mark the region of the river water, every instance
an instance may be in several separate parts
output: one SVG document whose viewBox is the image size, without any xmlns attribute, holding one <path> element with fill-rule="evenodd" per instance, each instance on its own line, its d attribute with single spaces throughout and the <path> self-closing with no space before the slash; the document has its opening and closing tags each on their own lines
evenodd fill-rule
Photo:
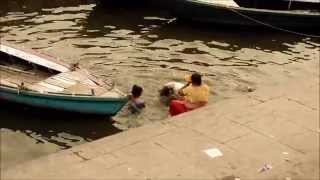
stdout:
<svg viewBox="0 0 320 180">
<path fill-rule="evenodd" d="M 160 103 L 157 94 L 163 84 L 170 81 L 181 81 L 185 75 L 194 72 L 202 72 L 206 84 L 210 85 L 210 104 L 219 101 L 248 93 L 248 87 L 255 89 L 264 84 L 272 84 L 272 78 L 268 72 L 261 71 L 258 67 L 269 66 L 276 69 L 290 63 L 302 63 L 309 60 L 319 59 L 319 40 L 290 34 L 272 30 L 255 30 L 237 27 L 225 27 L 176 21 L 168 13 L 153 9 L 127 9 L 102 7 L 89 0 L 43 0 L 31 1 L 5 0 L 0 2 L 0 14 L 1 40 L 43 52 L 60 58 L 70 63 L 78 62 L 83 67 L 87 68 L 95 75 L 107 81 L 115 83 L 116 87 L 127 93 L 133 84 L 138 84 L 144 87 L 143 97 L 147 103 L 147 107 L 143 113 L 134 117 L 128 117 L 120 114 L 113 118 L 118 122 L 112 125 L 107 118 L 85 116 L 46 111 L 0 102 L 1 152 L 1 167 L 6 168 L 16 164 L 80 144 L 120 132 L 127 129 L 167 118 L 167 107 Z"/>
</svg>

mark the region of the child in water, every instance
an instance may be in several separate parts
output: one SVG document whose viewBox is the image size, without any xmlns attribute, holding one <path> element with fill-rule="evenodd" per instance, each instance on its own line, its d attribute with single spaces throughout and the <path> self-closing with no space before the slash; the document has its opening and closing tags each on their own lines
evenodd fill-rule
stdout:
<svg viewBox="0 0 320 180">
<path fill-rule="evenodd" d="M 141 112 L 142 109 L 145 108 L 145 103 L 143 99 L 141 99 L 141 96 L 143 92 L 143 88 L 137 85 L 133 85 L 131 92 L 131 95 L 129 95 L 129 111 L 132 113 L 136 113 Z"/>
</svg>

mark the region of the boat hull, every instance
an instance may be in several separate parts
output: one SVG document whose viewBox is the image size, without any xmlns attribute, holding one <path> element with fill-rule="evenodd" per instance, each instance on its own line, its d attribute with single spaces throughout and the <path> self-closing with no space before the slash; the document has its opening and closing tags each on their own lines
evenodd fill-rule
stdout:
<svg viewBox="0 0 320 180">
<path fill-rule="evenodd" d="M 318 2 L 314 0 L 310 1 L 302 0 L 234 0 L 239 6 L 244 7 L 250 8 L 267 9 L 284 10 L 288 10 L 286 9 L 290 8 L 290 10 L 309 10 L 311 9 L 320 10 L 320 2 Z"/>
<path fill-rule="evenodd" d="M 195 0 L 176 0 L 174 5 L 171 10 L 174 16 L 176 16 L 181 19 L 203 22 L 216 23 L 230 25 L 260 26 L 272 26 L 280 28 L 300 29 L 315 28 L 320 27 L 320 13 L 307 13 L 303 12 L 283 11 L 275 10 L 259 9 L 236 7 L 229 7 L 220 5 L 205 3 Z"/>
<path fill-rule="evenodd" d="M 20 91 L 17 89 L 9 87 L 0 86 L 0 98 L 7 101 L 32 106 L 51 109 L 73 112 L 78 113 L 88 114 L 105 115 L 112 116 L 116 114 L 126 104 L 128 100 L 127 98 L 105 98 L 85 96 L 80 96 L 76 95 L 74 96 L 68 95 L 46 94 L 36 93 L 38 92 L 24 91 L 25 90 Z"/>
</svg>

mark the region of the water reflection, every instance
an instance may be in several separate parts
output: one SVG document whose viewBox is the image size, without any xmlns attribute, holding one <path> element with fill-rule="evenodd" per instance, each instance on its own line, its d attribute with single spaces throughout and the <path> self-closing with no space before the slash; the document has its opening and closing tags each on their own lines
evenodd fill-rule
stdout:
<svg viewBox="0 0 320 180">
<path fill-rule="evenodd" d="M 38 143 L 43 143 L 46 141 L 51 143 L 58 144 L 62 148 L 67 148 L 75 145 L 94 140 L 110 135 L 120 132 L 120 130 L 112 125 L 108 118 L 99 116 L 95 117 L 87 115 L 82 115 L 70 113 L 64 113 L 59 111 L 55 111 L 22 106 L 22 105 L 13 104 L 5 102 L 0 102 L 1 109 L 0 114 L 1 119 L 0 123 L 0 127 L 14 131 L 19 131 L 32 138 L 36 139 Z"/>
<path fill-rule="evenodd" d="M 71 147 L 88 142 L 120 132 L 120 130 L 112 125 L 107 117 L 95 117 L 76 114 L 59 112 L 33 108 L 15 104 L 0 101 L 0 107 L 2 107 L 0 111 L 0 118 L 1 154 L 1 170 L 18 164 L 33 159 Z"/>
<path fill-rule="evenodd" d="M 35 12 L 43 10 L 45 8 L 49 8 L 68 7 L 74 7 L 83 4 L 91 4 L 95 2 L 94 0 L 74 0 L 70 1 L 60 0 L 36 0 L 38 1 L 30 0 L 2 0 L 1 2 L 0 11 L 3 15 L 4 14 L 8 12 L 25 12 L 23 13 Z"/>
</svg>

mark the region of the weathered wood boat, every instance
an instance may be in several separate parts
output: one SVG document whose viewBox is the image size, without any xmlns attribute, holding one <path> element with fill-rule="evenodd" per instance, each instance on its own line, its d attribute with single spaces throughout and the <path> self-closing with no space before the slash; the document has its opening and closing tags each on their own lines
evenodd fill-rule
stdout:
<svg viewBox="0 0 320 180">
<path fill-rule="evenodd" d="M 176 16 L 181 19 L 183 19 L 201 22 L 216 23 L 230 25 L 260 26 L 265 26 L 281 28 L 300 29 L 314 29 L 320 27 L 320 12 L 315 10 L 279 10 L 261 9 L 241 7 L 232 0 L 175 0 L 175 4 L 172 4 L 171 11 Z"/>
<path fill-rule="evenodd" d="M 284 10 L 320 10 L 320 0 L 233 0 L 241 7 L 254 8 L 261 9 L 265 9 Z"/>
<path fill-rule="evenodd" d="M 81 113 L 113 116 L 126 104 L 128 100 L 125 94 L 124 94 L 117 89 L 97 79 L 88 73 L 88 71 L 77 66 L 68 64 L 50 56 L 38 53 L 32 50 L 26 50 L 2 43 L 0 46 L 0 99 L 32 106 L 67 111 Z"/>
</svg>

